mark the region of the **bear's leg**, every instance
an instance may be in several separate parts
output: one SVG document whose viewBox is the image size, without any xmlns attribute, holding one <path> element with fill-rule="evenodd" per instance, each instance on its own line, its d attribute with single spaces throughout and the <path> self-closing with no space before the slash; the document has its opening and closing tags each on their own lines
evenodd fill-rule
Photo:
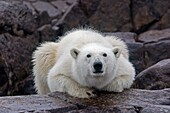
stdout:
<svg viewBox="0 0 170 113">
<path fill-rule="evenodd" d="M 39 95 L 40 94 L 41 95 L 46 94 L 50 92 L 48 87 L 46 79 L 48 77 L 44 76 L 35 76 L 34 80 L 35 84 L 35 87 Z"/>
<path fill-rule="evenodd" d="M 132 85 L 133 81 L 134 80 L 132 76 L 126 75 L 122 75 L 118 77 L 117 76 L 114 80 L 113 78 L 113 81 L 103 88 L 102 90 L 114 92 L 121 92 L 125 89 L 131 88 L 129 87 Z"/>
<path fill-rule="evenodd" d="M 67 92 L 69 95 L 80 98 L 88 98 L 96 96 L 96 94 L 94 90 L 89 88 L 80 86 L 77 82 L 73 80 L 69 77 L 65 76 L 61 74 L 59 74 L 55 76 L 49 76 L 48 79 L 48 85 L 50 89 L 51 92 L 59 91 L 60 92 Z"/>
</svg>

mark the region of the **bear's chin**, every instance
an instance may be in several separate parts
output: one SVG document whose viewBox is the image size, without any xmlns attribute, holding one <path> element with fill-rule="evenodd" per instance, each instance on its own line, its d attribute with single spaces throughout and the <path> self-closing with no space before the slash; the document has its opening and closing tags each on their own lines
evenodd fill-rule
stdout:
<svg viewBox="0 0 170 113">
<path fill-rule="evenodd" d="M 104 75 L 104 71 L 99 71 L 101 72 L 92 72 L 91 75 L 93 77 L 103 77 Z"/>
</svg>

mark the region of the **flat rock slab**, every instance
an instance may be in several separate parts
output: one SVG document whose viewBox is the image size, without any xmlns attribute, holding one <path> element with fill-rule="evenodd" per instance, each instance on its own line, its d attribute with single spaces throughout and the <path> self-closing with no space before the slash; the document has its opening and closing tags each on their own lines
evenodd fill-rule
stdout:
<svg viewBox="0 0 170 113">
<path fill-rule="evenodd" d="M 70 111 L 76 109 L 77 109 L 77 107 L 76 105 L 65 102 L 59 99 L 47 96 L 31 95 L 29 96 L 15 96 L 1 97 L 0 100 L 0 113 L 15 113 L 22 112 L 20 113 L 31 112 L 55 112 L 56 109 L 59 112 L 65 112 Z"/>
<path fill-rule="evenodd" d="M 41 96 L 35 95 L 25 96 L 1 97 L 0 100 L 0 112 L 7 112 L 5 113 L 14 112 L 43 112 L 48 113 L 55 112 L 68 112 L 72 113 L 83 112 L 93 113 L 104 112 L 110 112 L 123 113 L 121 112 L 132 113 L 170 113 L 170 89 L 156 90 L 147 90 L 132 89 L 128 90 L 123 91 L 125 92 L 119 93 L 99 92 L 99 94 L 97 97 L 89 99 L 81 99 L 72 97 L 64 93 L 55 92 L 48 95 Z"/>
</svg>

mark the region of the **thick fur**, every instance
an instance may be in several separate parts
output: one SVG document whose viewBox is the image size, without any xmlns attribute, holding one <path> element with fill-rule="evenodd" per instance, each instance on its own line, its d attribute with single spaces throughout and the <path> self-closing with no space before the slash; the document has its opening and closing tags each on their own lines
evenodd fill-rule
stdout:
<svg viewBox="0 0 170 113">
<path fill-rule="evenodd" d="M 95 94 L 92 87 L 99 90 L 103 90 L 117 92 L 122 92 L 126 88 L 130 88 L 134 80 L 135 72 L 133 65 L 129 61 L 129 55 L 128 51 L 127 46 L 123 41 L 116 37 L 110 36 L 105 37 L 99 33 L 95 31 L 88 29 L 90 30 L 75 30 L 68 33 L 65 36 L 61 37 L 61 41 L 57 43 L 53 42 L 44 43 L 34 52 L 33 57 L 33 62 L 34 64 L 33 71 L 35 78 L 35 86 L 39 94 L 45 94 L 56 91 L 62 92 L 66 92 L 71 95 L 75 97 L 83 98 L 87 98 L 95 96 Z M 94 70 L 92 66 L 96 60 L 96 59 L 102 62 L 103 66 L 103 74 L 94 74 L 93 72 Z M 91 54 L 91 58 L 86 58 L 86 55 L 90 53 Z M 103 53 L 107 53 L 107 57 L 102 57 Z"/>
</svg>

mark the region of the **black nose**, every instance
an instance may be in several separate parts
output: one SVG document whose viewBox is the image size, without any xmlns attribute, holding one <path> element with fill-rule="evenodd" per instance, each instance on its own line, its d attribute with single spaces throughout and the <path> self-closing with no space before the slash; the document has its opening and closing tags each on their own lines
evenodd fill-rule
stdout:
<svg viewBox="0 0 170 113">
<path fill-rule="evenodd" d="M 101 72 L 102 66 L 102 62 L 94 62 L 93 66 L 96 72 Z"/>
</svg>

